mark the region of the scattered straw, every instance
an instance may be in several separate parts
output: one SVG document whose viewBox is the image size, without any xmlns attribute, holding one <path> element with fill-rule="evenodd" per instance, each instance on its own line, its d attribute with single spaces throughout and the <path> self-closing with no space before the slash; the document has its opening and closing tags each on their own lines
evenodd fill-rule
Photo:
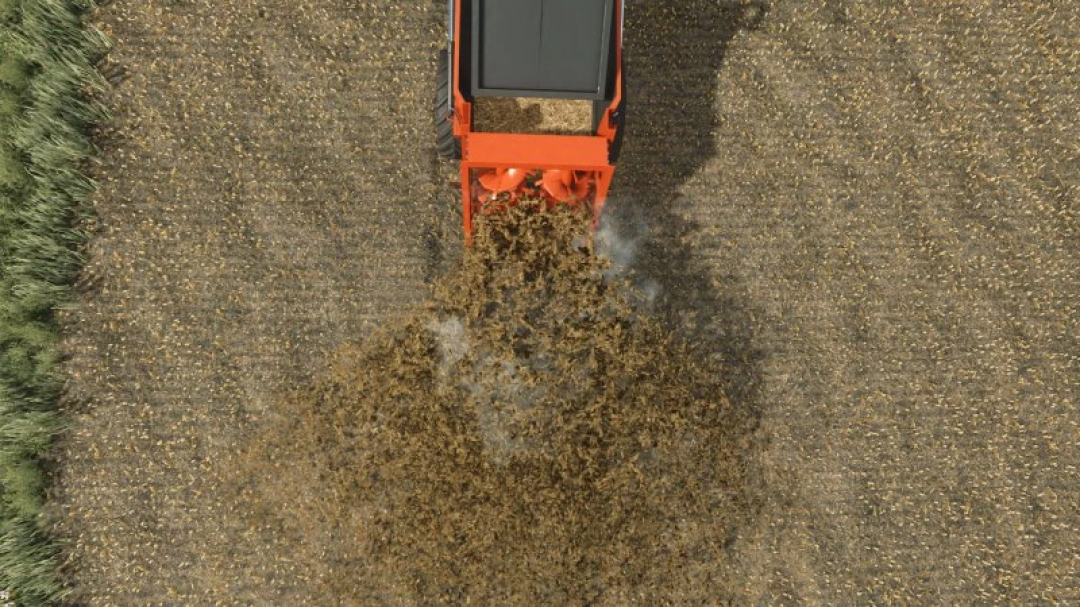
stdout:
<svg viewBox="0 0 1080 607">
<path fill-rule="evenodd" d="M 606 263 L 583 248 L 588 215 L 565 208 L 544 212 L 540 202 L 528 202 L 504 214 L 480 217 L 463 267 L 438 284 L 430 304 L 361 345 L 342 350 L 328 373 L 281 404 L 289 422 L 250 446 L 250 496 L 258 508 L 258 526 L 282 527 L 307 540 L 311 558 L 329 558 L 327 580 L 347 603 L 388 598 L 431 604 L 576 604 L 674 596 L 683 572 L 710 563 L 727 539 L 743 505 L 741 451 L 747 422 L 720 392 L 714 371 L 701 366 L 693 352 L 629 304 L 622 287 L 604 278 Z"/>
<path fill-rule="evenodd" d="M 559 99 L 477 97 L 473 105 L 474 130 L 482 132 L 531 133 L 556 134 L 592 134 L 592 103 L 588 101 Z"/>
</svg>

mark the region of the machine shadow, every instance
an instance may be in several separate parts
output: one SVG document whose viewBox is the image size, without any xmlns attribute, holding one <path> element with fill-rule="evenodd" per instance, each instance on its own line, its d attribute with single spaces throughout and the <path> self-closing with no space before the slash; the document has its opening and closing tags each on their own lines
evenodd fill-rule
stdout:
<svg viewBox="0 0 1080 607">
<path fill-rule="evenodd" d="M 747 415 L 747 437 L 756 428 L 761 353 L 755 349 L 751 316 L 743 284 L 734 272 L 714 272 L 694 248 L 702 227 L 684 215 L 695 202 L 680 193 L 682 186 L 717 153 L 714 134 L 719 124 L 716 88 L 730 42 L 737 32 L 756 29 L 765 18 L 770 6 L 755 0 L 653 0 L 646 2 L 627 2 L 624 47 L 628 95 L 626 143 L 620 158 L 613 191 L 603 221 L 635 248 L 633 266 L 636 280 L 656 296 L 651 309 L 715 368 L 733 405 Z"/>
</svg>

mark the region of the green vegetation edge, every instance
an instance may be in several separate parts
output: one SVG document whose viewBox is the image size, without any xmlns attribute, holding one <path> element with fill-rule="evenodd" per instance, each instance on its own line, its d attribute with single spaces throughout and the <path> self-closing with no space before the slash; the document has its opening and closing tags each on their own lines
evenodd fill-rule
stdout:
<svg viewBox="0 0 1080 607">
<path fill-rule="evenodd" d="M 96 152 L 88 134 L 93 125 L 107 118 L 106 110 L 95 98 L 105 85 L 94 66 L 108 50 L 108 38 L 83 22 L 94 0 L 0 0 L 0 605 L 49 605 L 61 601 L 68 591 L 60 571 L 61 542 L 50 532 L 51 523 L 44 512 L 49 472 L 49 450 L 55 436 L 66 427 L 57 407 L 64 381 L 59 368 L 57 311 L 72 303 L 72 285 L 82 265 L 81 249 L 88 235 L 80 228 L 90 212 L 87 200 L 94 186 L 85 169 Z"/>
</svg>

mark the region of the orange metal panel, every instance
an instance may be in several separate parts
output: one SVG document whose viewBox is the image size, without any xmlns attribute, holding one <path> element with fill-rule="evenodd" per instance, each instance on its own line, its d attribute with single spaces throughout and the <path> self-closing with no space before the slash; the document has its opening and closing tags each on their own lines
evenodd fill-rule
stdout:
<svg viewBox="0 0 1080 607">
<path fill-rule="evenodd" d="M 491 133 L 469 133 L 463 141 L 463 162 L 476 167 L 529 167 L 583 169 L 599 169 L 608 167 L 608 142 L 606 137 Z"/>
<path fill-rule="evenodd" d="M 593 203 L 593 228 L 596 228 L 604 206 L 606 202 L 606 199 L 615 171 L 614 167 L 609 167 L 598 174 L 596 194 Z"/>
</svg>

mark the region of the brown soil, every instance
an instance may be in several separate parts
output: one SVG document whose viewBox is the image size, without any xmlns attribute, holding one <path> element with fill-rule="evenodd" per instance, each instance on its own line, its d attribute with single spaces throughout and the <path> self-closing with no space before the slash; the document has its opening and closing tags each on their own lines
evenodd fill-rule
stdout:
<svg viewBox="0 0 1080 607">
<path fill-rule="evenodd" d="M 826 604 L 1080 604 L 1080 198 L 1079 3 L 1014 0 L 867 2 L 660 0 L 627 3 L 628 132 L 606 213 L 621 235 L 609 255 L 632 268 L 640 306 L 715 379 L 735 414 L 759 418 L 755 434 L 717 428 L 682 408 L 683 429 L 717 436 L 716 450 L 751 440 L 745 458 L 707 452 L 670 466 L 680 443 L 672 441 L 634 481 L 616 457 L 632 446 L 630 434 L 608 430 L 612 443 L 587 443 L 579 460 L 552 461 L 597 419 L 527 427 L 552 442 L 518 440 L 518 416 L 478 416 L 479 402 L 434 399 L 457 407 L 432 412 L 413 401 L 386 419 L 395 436 L 364 438 L 372 453 L 343 453 L 338 463 L 312 451 L 316 428 L 362 428 L 355 416 L 336 422 L 326 411 L 367 411 L 351 378 L 364 377 L 356 363 L 387 361 L 394 346 L 415 354 L 392 369 L 437 372 L 428 384 L 451 395 L 461 386 L 439 384 L 440 345 L 479 322 L 462 302 L 422 312 L 434 284 L 467 290 L 467 283 L 439 281 L 462 257 L 455 165 L 437 160 L 430 127 L 435 58 L 443 40 L 443 2 L 231 0 L 112 0 L 96 17 L 118 42 L 111 59 L 126 76 L 107 97 L 118 118 L 103 131 L 96 225 L 80 307 L 66 315 L 71 429 L 59 448 L 55 506 L 78 599 L 89 605 L 318 605 L 415 602 L 446 592 L 495 597 L 498 573 L 521 583 L 504 591 L 560 600 L 560 589 L 529 584 L 563 573 L 571 596 L 622 605 L 634 571 L 659 585 L 645 603 Z M 363 497 L 340 483 L 361 456 L 399 472 L 402 483 L 355 477 L 386 493 Z M 663 483 L 697 476 L 701 462 L 716 461 L 733 494 L 692 493 Z M 280 474 L 243 484 L 235 472 L 259 470 L 262 440 L 277 447 Z M 608 402 L 598 420 L 629 414 L 629 427 L 677 437 L 673 420 L 645 421 Z M 574 491 L 542 471 L 577 470 L 609 451 Z M 529 486 L 556 492 L 531 519 L 498 518 L 540 501 Z M 361 600 L 374 586 L 330 581 L 373 578 L 366 565 L 387 576 L 379 599 Z M 738 516 L 702 511 L 712 498 L 746 502 Z M 474 509 L 522 546 L 485 543 L 487 524 Z M 402 526 L 401 503 L 426 514 L 415 532 Z M 393 445 L 415 457 L 416 475 L 393 465 Z M 467 560 L 446 558 L 458 537 L 476 548 Z M 472 467 L 484 464 L 508 489 L 499 494 Z M 318 434 L 331 452 L 350 443 L 335 434 Z M 446 487 L 434 472 L 460 471 L 461 484 Z M 431 461 L 459 443 L 468 446 L 447 462 Z M 677 347 L 660 363 L 686 367 Z M 354 558 L 377 552 L 396 566 Z M 583 557 L 576 569 L 555 551 Z M 316 470 L 338 481 L 314 484 Z M 607 473 L 622 491 L 598 483 Z M 435 578 L 461 582 L 435 589 Z"/>
<path fill-rule="evenodd" d="M 592 105 L 590 101 L 554 99 L 477 97 L 473 105 L 473 129 L 482 132 L 557 134 L 589 134 L 593 133 L 592 120 Z"/>
</svg>

